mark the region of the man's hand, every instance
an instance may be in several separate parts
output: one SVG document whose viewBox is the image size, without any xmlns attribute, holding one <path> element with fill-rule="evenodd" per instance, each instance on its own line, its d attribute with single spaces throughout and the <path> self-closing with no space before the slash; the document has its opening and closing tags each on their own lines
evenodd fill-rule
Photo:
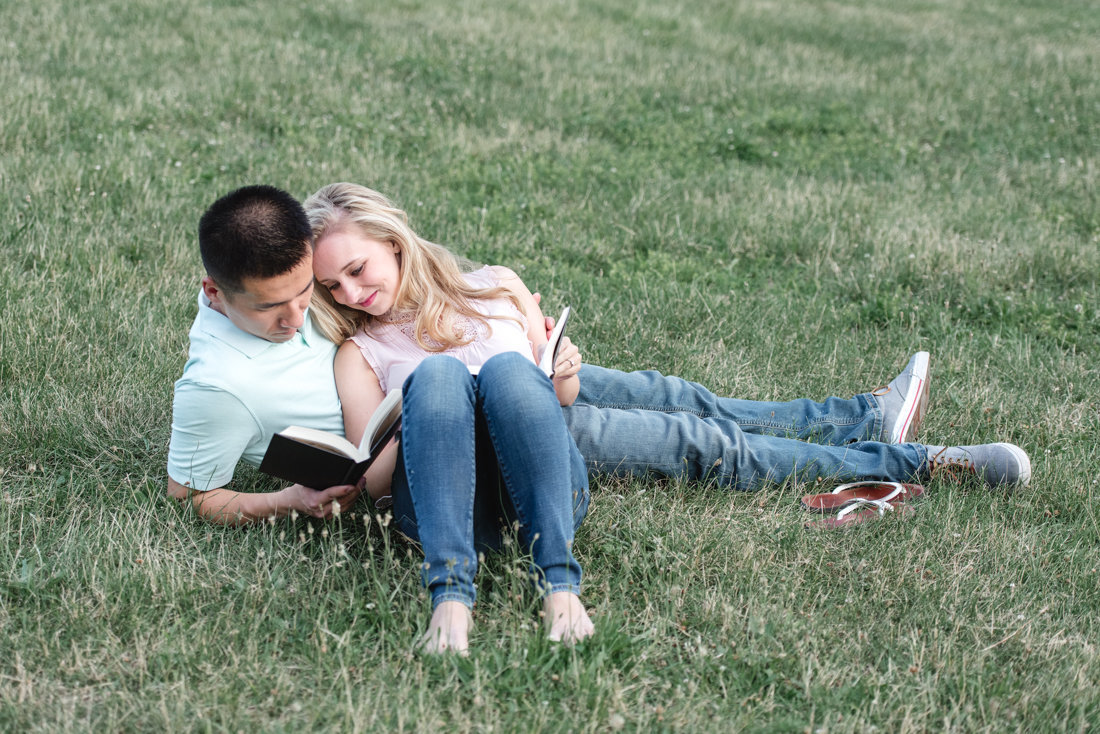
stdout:
<svg viewBox="0 0 1100 734">
<path fill-rule="evenodd" d="M 315 490 L 299 484 L 292 485 L 283 490 L 284 496 L 283 500 L 288 508 L 315 518 L 326 519 L 349 509 L 362 490 L 360 485 L 339 485 L 322 490 Z"/>
<path fill-rule="evenodd" d="M 189 501 L 201 517 L 215 523 L 229 525 L 242 525 L 297 513 L 319 518 L 327 518 L 349 509 L 365 486 L 363 481 L 356 485 L 339 485 L 320 491 L 299 485 L 293 485 L 273 492 L 242 493 L 224 488 L 217 488 L 202 492 L 193 490 L 168 478 L 168 495 L 182 501 Z"/>
</svg>

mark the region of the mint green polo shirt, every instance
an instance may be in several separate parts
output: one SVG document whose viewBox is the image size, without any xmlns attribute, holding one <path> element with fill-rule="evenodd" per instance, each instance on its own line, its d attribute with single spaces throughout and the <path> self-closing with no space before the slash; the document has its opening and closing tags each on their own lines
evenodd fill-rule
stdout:
<svg viewBox="0 0 1100 734">
<path fill-rule="evenodd" d="M 202 492 L 228 485 L 240 459 L 258 466 L 274 433 L 294 424 L 345 435 L 333 370 L 336 347 L 316 330 L 307 310 L 304 324 L 290 341 L 276 344 L 242 331 L 223 315 L 212 309 L 206 295 L 200 291 L 198 313 L 189 333 L 190 347 L 182 377 L 175 383 L 171 439 L 168 454 L 168 474 L 174 481 Z"/>
</svg>

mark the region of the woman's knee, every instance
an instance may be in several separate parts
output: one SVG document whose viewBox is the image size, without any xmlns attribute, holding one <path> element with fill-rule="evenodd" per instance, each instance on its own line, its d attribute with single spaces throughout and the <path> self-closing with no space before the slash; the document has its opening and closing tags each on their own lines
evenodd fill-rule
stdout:
<svg viewBox="0 0 1100 734">
<path fill-rule="evenodd" d="M 537 368 L 532 361 L 518 352 L 510 351 L 494 355 L 479 368 L 479 377 L 483 379 L 505 379 L 519 375 L 532 375 L 538 372 Z"/>
<path fill-rule="evenodd" d="M 406 380 L 403 389 L 404 402 L 403 409 L 406 437 L 412 427 L 411 423 L 451 420 L 473 424 L 472 414 L 475 397 L 472 378 L 466 366 L 455 358 L 444 355 L 434 355 L 425 359 Z"/>
<path fill-rule="evenodd" d="M 452 356 L 444 355 L 433 355 L 424 359 L 416 368 L 406 381 L 406 387 L 413 383 L 433 383 L 452 384 L 456 381 L 468 380 L 469 376 L 468 368 L 460 361 Z"/>
<path fill-rule="evenodd" d="M 517 352 L 505 352 L 492 357 L 480 368 L 477 380 L 479 391 L 485 399 L 502 400 L 525 400 L 540 388 L 546 388 L 553 392 L 551 383 L 532 361 Z"/>
</svg>

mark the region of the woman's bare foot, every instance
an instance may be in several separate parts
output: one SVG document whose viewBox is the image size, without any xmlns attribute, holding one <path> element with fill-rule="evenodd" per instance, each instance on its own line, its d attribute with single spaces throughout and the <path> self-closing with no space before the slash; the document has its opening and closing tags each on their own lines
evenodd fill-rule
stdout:
<svg viewBox="0 0 1100 734">
<path fill-rule="evenodd" d="M 549 639 L 567 644 L 574 644 L 594 634 L 594 626 L 578 596 L 572 592 L 561 591 L 549 594 L 544 600 L 544 609 Z"/>
<path fill-rule="evenodd" d="M 469 608 L 459 601 L 443 601 L 435 608 L 427 631 L 420 641 L 420 646 L 423 651 L 430 653 L 454 652 L 464 656 L 468 654 L 468 633 L 472 625 L 472 616 Z"/>
</svg>

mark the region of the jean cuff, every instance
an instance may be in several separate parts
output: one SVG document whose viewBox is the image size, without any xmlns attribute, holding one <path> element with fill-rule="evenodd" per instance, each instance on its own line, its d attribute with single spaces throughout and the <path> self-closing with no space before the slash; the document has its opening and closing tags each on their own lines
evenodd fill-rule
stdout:
<svg viewBox="0 0 1100 734">
<path fill-rule="evenodd" d="M 581 590 L 579 583 L 563 583 L 559 584 L 539 584 L 539 590 L 544 598 L 553 593 L 560 592 L 570 592 L 579 597 Z"/>
<path fill-rule="evenodd" d="M 461 603 L 472 610 L 476 600 L 476 594 L 471 595 L 457 590 L 453 588 L 444 588 L 437 592 L 433 591 L 431 595 L 432 605 L 433 611 L 441 603 L 447 601 L 456 601 Z"/>
</svg>

